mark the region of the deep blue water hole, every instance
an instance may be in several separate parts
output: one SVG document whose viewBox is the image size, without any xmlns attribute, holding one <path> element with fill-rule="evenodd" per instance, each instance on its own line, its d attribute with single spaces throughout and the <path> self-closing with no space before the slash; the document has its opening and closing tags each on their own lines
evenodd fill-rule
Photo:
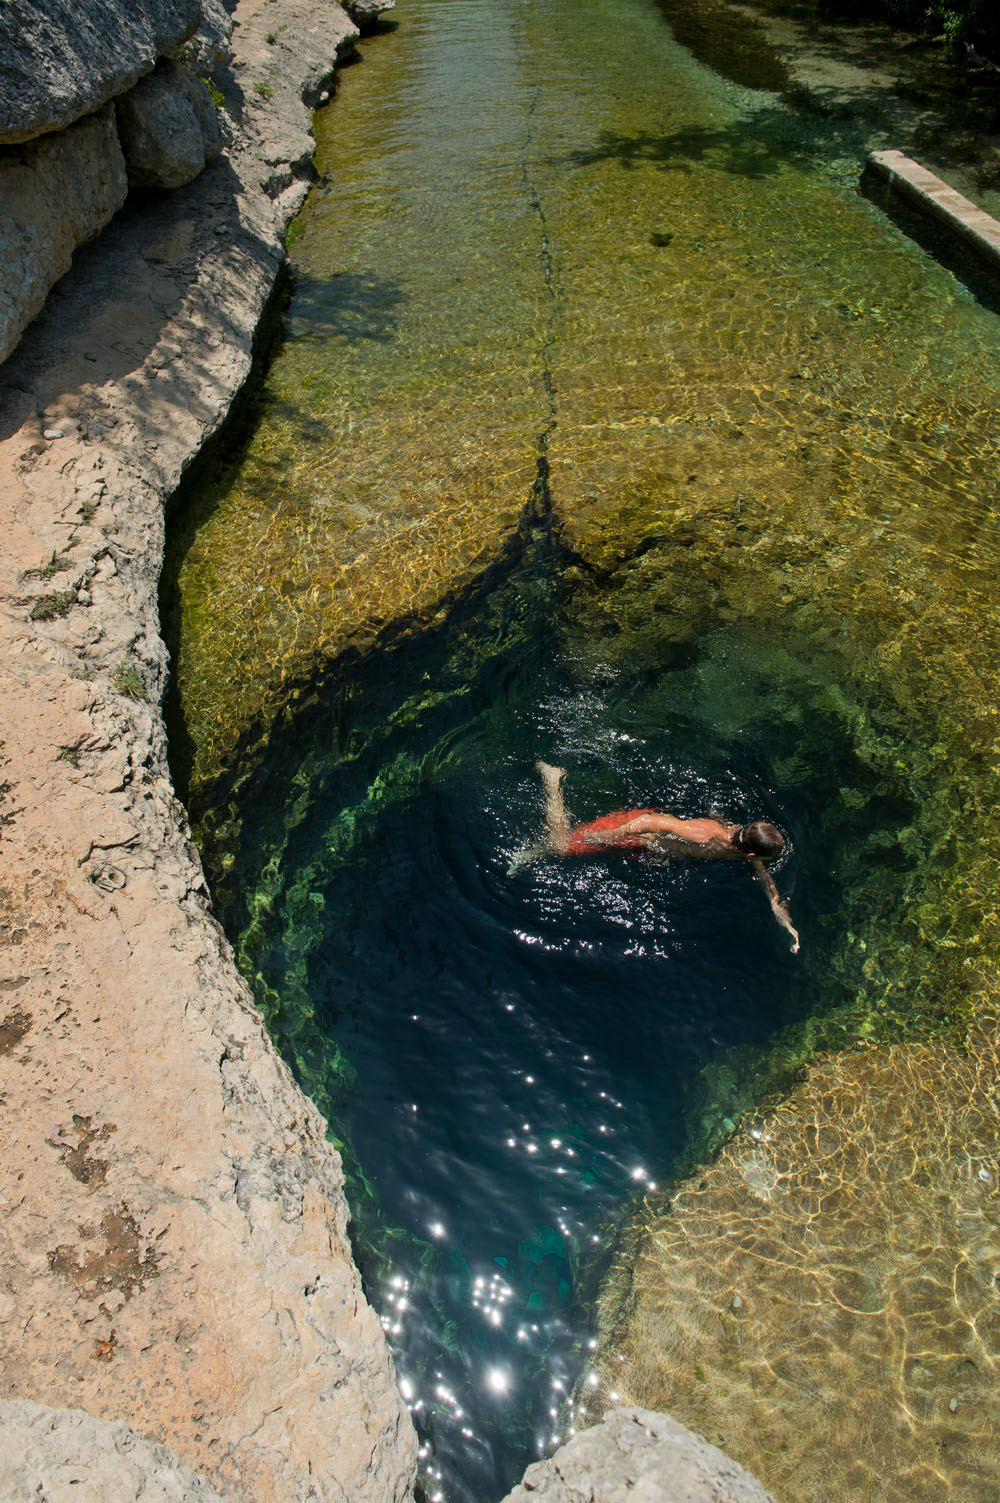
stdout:
<svg viewBox="0 0 1000 1503">
<path fill-rule="evenodd" d="M 791 648 L 721 628 L 625 667 L 582 652 L 565 623 L 556 570 L 528 565 L 440 629 L 316 684 L 268 739 L 263 758 L 237 797 L 238 823 L 219 817 L 206 846 L 218 902 L 281 1046 L 333 1122 L 349 1167 L 359 1257 L 423 1437 L 427 1495 L 483 1503 L 496 1498 L 571 1424 L 567 1395 L 585 1371 L 597 1284 L 614 1231 L 642 1194 L 663 1188 L 684 1162 L 700 1070 L 770 1041 L 785 1025 L 837 1000 L 835 956 L 842 922 L 837 872 L 852 842 L 900 822 L 904 812 L 854 759 L 840 719 L 821 711 L 828 687 L 813 650 L 798 664 Z M 633 805 L 774 819 L 792 842 L 775 873 L 804 939 L 795 958 L 749 870 L 738 863 L 686 863 L 611 854 L 595 860 L 542 858 L 511 873 L 512 857 L 540 835 L 542 807 L 536 757 L 567 766 L 567 802 L 578 819 Z M 849 809 L 835 797 L 841 781 L 851 784 Z"/>
</svg>

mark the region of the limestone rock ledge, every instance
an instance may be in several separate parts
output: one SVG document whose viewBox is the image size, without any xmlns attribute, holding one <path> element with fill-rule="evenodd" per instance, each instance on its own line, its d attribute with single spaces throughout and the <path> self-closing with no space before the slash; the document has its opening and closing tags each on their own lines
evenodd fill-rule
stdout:
<svg viewBox="0 0 1000 1503">
<path fill-rule="evenodd" d="M 62 131 L 45 136 L 20 148 L 0 151 L 0 196 L 4 209 L 0 231 L 0 252 L 5 270 L 0 286 L 0 355 L 8 352 L 27 323 L 38 313 L 52 284 L 69 269 L 75 248 L 99 232 L 124 203 L 128 189 L 125 163 L 116 128 L 114 106 L 110 104 Z"/>
<path fill-rule="evenodd" d="M 201 15 L 200 0 L 6 0 L 0 8 L 0 144 L 20 143 L 46 132 L 61 129 L 127 90 L 163 56 L 195 30 Z"/>
<path fill-rule="evenodd" d="M 24 1401 L 0 1402 L 0 1497 L 7 1503 L 146 1503 L 219 1503 L 218 1495 L 164 1447 L 149 1444 L 123 1424 L 98 1420 L 80 1411 L 60 1410 Z"/>
<path fill-rule="evenodd" d="M 502 1503 L 635 1503 L 775 1503 L 757 1479 L 713 1446 L 666 1415 L 635 1407 L 610 1410 L 599 1425 L 577 1434 L 550 1458 L 530 1466 L 521 1482 Z"/>
<path fill-rule="evenodd" d="M 341 1168 L 319 1114 L 300 1092 L 269 1041 L 217 923 L 170 779 L 160 701 L 166 668 L 156 609 L 166 502 L 187 464 L 221 422 L 250 367 L 252 338 L 281 263 L 285 220 L 304 192 L 306 168 L 294 169 L 308 125 L 302 86 L 326 83 L 357 30 L 336 4 L 324 6 L 321 26 L 312 0 L 242 0 L 231 77 L 237 107 L 232 148 L 187 188 L 125 209 L 75 260 L 0 376 L 0 922 L 0 1089 L 5 1147 L 0 1157 L 0 1393 L 127 1423 L 148 1441 L 166 1443 L 223 1498 L 246 1503 L 316 1499 L 398 1503 L 412 1491 L 417 1445 L 377 1317 L 366 1303 L 350 1250 Z M 240 90 L 267 58 L 270 98 Z M 281 28 L 282 47 L 269 47 L 265 34 Z"/>
</svg>

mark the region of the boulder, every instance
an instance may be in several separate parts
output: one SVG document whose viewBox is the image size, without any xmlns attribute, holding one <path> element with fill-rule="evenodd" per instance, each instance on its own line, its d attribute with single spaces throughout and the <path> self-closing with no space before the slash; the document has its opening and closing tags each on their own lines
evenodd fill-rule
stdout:
<svg viewBox="0 0 1000 1503">
<path fill-rule="evenodd" d="M 581 1432 L 557 1450 L 552 1457 L 529 1467 L 522 1481 L 502 1503 L 633 1503 L 775 1503 L 757 1480 L 713 1445 L 664 1414 L 638 1408 L 611 1409 L 600 1424 Z"/>
<path fill-rule="evenodd" d="M 0 261 L 5 269 L 0 285 L 0 360 L 6 359 L 25 327 L 39 311 L 52 284 L 68 270 L 75 247 L 98 233 L 122 204 L 128 192 L 125 165 L 115 125 L 114 107 L 110 105 L 64 130 L 21 147 L 0 151 L 0 202 L 5 208 L 0 220 Z"/>
<path fill-rule="evenodd" d="M 180 63 L 166 58 L 116 103 L 119 133 L 130 186 L 176 188 L 190 182 L 221 149 L 221 139 L 215 107 L 205 84 Z"/>
<path fill-rule="evenodd" d="M 155 65 L 156 59 L 182 42 L 197 27 L 201 13 L 200 0 L 5 0 L 0 7 L 0 144 L 22 142 L 69 124 L 127 90 Z"/>
<path fill-rule="evenodd" d="M 221 0 L 202 0 L 202 17 L 197 29 L 184 48 L 184 60 L 191 69 L 202 78 L 210 74 L 216 63 L 226 60 L 230 54 L 230 40 L 233 29 L 233 20 L 230 12 Z"/>
<path fill-rule="evenodd" d="M 0 1401 L 0 1498 L 9 1503 L 133 1503 L 219 1503 L 218 1496 L 207 1483 L 163 1446 L 144 1440 L 125 1423 L 102 1420 L 78 1410 L 54 1408 L 27 1401 Z"/>
<path fill-rule="evenodd" d="M 343 8 L 360 29 L 364 32 L 370 31 L 382 13 L 394 8 L 395 0 L 343 0 Z"/>
</svg>

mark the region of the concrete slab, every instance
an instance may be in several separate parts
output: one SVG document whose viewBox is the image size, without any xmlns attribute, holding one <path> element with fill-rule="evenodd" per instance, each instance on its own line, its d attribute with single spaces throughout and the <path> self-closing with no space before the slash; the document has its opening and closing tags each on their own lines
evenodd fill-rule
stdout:
<svg viewBox="0 0 1000 1503">
<path fill-rule="evenodd" d="M 1000 223 L 927 169 L 898 150 L 883 150 L 870 153 L 867 168 L 890 183 L 891 187 L 961 237 L 996 268 L 1000 270 Z"/>
</svg>

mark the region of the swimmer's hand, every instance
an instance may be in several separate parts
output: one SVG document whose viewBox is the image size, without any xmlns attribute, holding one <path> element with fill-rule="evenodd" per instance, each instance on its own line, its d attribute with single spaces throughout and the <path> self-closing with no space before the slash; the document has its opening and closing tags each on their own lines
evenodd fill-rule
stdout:
<svg viewBox="0 0 1000 1503">
<path fill-rule="evenodd" d="M 791 936 L 792 942 L 790 949 L 792 954 L 800 953 L 800 940 L 799 935 L 791 921 L 786 902 L 780 901 L 772 905 L 772 910 L 777 921 Z"/>
<path fill-rule="evenodd" d="M 629 829 L 629 825 L 621 825 L 610 830 L 590 832 L 580 837 L 584 845 L 600 848 L 616 845 L 620 840 L 623 832 Z"/>
</svg>

